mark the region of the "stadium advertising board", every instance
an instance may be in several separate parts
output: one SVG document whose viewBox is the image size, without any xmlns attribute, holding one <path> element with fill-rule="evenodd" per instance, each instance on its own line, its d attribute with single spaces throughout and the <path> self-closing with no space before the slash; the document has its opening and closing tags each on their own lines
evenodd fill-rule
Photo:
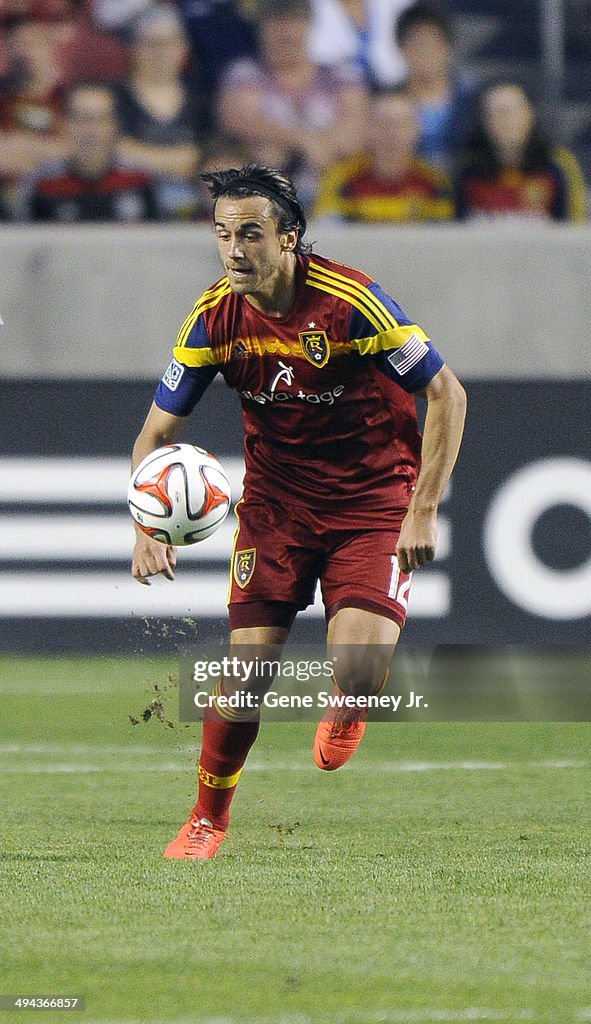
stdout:
<svg viewBox="0 0 591 1024">
<path fill-rule="evenodd" d="M 150 587 L 139 587 L 128 574 L 133 528 L 126 508 L 129 450 L 152 396 L 152 382 L 5 382 L 0 417 L 3 438 L 0 549 L 0 635 L 4 650 L 169 650 L 194 638 L 224 637 L 228 563 L 234 522 L 232 515 L 216 535 L 182 554 L 175 583 L 158 580 Z M 468 645 L 542 644 L 588 646 L 591 634 L 591 460 L 589 449 L 590 389 L 586 383 L 514 382 L 467 382 L 469 416 L 462 456 L 442 506 L 438 560 L 414 575 L 405 643 Z M 183 439 L 195 442 L 220 457 L 231 480 L 234 500 L 239 496 L 242 467 L 240 414 L 237 404 L 223 384 L 211 386 Z M 297 635 L 319 639 L 323 632 L 322 608 L 317 605 L 300 618 Z"/>
</svg>

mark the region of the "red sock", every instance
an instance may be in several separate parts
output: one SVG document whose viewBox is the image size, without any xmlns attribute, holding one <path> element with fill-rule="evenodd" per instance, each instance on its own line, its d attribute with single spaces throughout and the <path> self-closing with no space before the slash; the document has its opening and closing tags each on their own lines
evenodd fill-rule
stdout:
<svg viewBox="0 0 591 1024">
<path fill-rule="evenodd" d="M 214 713 L 215 717 L 206 717 L 203 723 L 203 737 L 198 769 L 199 786 L 197 803 L 195 809 L 195 816 L 209 820 L 215 828 L 225 831 L 228 825 L 230 805 L 237 787 L 238 780 L 249 751 L 257 736 L 260 724 L 259 720 L 230 722 L 220 718 Z"/>
</svg>

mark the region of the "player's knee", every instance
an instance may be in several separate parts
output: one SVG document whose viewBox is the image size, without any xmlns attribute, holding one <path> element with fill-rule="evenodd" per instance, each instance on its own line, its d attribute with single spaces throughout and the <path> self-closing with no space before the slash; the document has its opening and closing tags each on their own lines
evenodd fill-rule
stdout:
<svg viewBox="0 0 591 1024">
<path fill-rule="evenodd" d="M 389 666 L 389 659 L 381 653 L 372 655 L 364 645 L 359 645 L 359 651 L 352 650 L 338 656 L 333 672 L 333 677 L 341 692 L 358 696 L 368 696 L 376 693 L 382 688 Z"/>
</svg>

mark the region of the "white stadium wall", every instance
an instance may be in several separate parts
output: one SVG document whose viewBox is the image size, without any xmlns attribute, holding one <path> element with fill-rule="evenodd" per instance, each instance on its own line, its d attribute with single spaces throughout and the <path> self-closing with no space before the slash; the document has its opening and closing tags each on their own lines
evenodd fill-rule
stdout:
<svg viewBox="0 0 591 1024">
<path fill-rule="evenodd" d="M 129 449 L 168 357 L 176 330 L 201 289 L 219 274 L 212 238 L 205 229 L 6 229 L 0 241 L 0 372 L 3 379 L 0 406 L 0 648 L 7 650 L 169 650 L 192 639 L 224 636 L 228 556 L 231 550 L 232 518 L 218 535 L 181 557 L 177 581 L 140 588 L 129 576 L 131 524 L 125 505 Z M 565 644 L 585 648 L 591 641 L 591 352 L 587 337 L 591 314 L 591 230 L 527 227 L 344 231 L 320 226 L 309 230 L 317 249 L 370 271 L 429 332 L 468 387 L 469 417 L 463 454 L 443 506 L 437 562 L 415 575 L 410 602 L 407 644 Z M 236 398 L 218 381 L 208 391 L 185 437 L 215 452 L 227 465 L 238 497 L 242 469 L 240 415 Z M 317 605 L 299 624 L 303 635 L 322 636 L 322 609 Z"/>
<path fill-rule="evenodd" d="M 425 329 L 461 376 L 484 380 L 520 378 L 585 379 L 591 374 L 591 345 L 587 342 L 591 315 L 591 227 L 530 225 L 489 227 L 438 226 L 399 230 L 380 227 L 354 229 L 311 225 L 308 233 L 317 250 L 371 273 Z M 177 330 L 201 290 L 220 275 L 213 237 L 207 228 L 138 226 L 134 228 L 3 228 L 0 238 L 0 314 L 4 320 L 0 346 L 0 376 L 150 379 L 163 371 Z"/>
</svg>

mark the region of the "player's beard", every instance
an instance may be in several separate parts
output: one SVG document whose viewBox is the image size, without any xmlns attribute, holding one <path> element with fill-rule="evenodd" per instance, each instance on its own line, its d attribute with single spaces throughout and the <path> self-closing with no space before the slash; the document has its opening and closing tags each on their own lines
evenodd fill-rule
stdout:
<svg viewBox="0 0 591 1024">
<path fill-rule="evenodd" d="M 251 268 L 248 271 L 243 273 L 237 272 L 237 268 L 227 268 L 228 276 L 230 283 L 231 290 L 237 294 L 248 294 L 258 284 L 258 275 L 255 269 Z"/>
<path fill-rule="evenodd" d="M 234 267 L 226 267 L 232 292 L 241 295 L 251 295 L 271 293 L 278 269 L 275 264 L 269 261 L 268 263 L 250 264 L 243 274 L 237 272 L 242 268 Z"/>
</svg>

